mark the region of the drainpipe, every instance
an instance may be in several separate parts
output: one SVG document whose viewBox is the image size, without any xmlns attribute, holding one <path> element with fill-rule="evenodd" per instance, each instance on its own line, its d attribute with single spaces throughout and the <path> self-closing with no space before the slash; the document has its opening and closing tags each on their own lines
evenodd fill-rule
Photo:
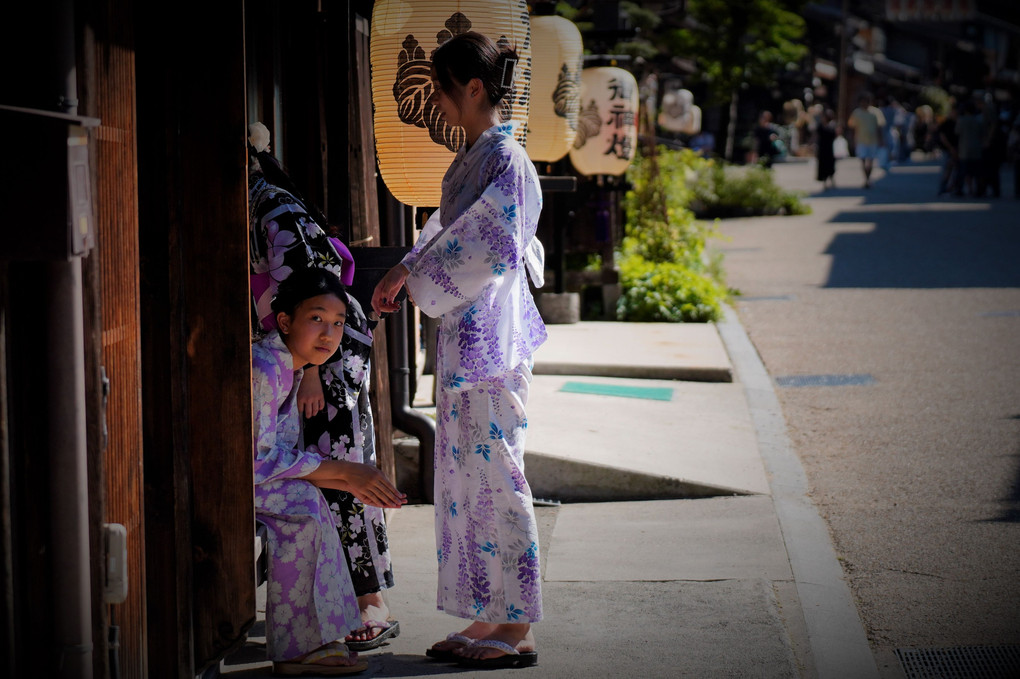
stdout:
<svg viewBox="0 0 1020 679">
<path fill-rule="evenodd" d="M 83 293 L 81 256 L 72 255 L 65 259 L 39 263 L 37 270 L 44 276 L 46 330 L 47 404 L 39 410 L 51 414 L 46 440 L 50 471 L 49 480 L 50 526 L 48 542 L 51 556 L 53 601 L 61 603 L 54 617 L 52 630 L 58 677 L 93 677 L 88 499 L 85 388 Z M 55 104 L 62 113 L 77 115 L 75 4 L 73 0 L 55 0 L 49 45 L 55 60 L 53 85 L 59 97 Z"/>
<path fill-rule="evenodd" d="M 387 316 L 386 325 L 392 419 L 394 426 L 416 437 L 419 443 L 419 493 L 426 503 L 434 502 L 434 473 L 435 423 L 427 416 L 411 407 L 413 397 L 410 391 L 410 368 L 408 335 L 410 330 L 408 305 L 404 304 L 399 311 Z M 386 191 L 387 197 L 382 225 L 385 230 L 385 242 L 397 246 L 406 247 L 406 221 L 403 206 Z"/>
<path fill-rule="evenodd" d="M 59 656 L 57 660 L 58 677 L 92 677 L 92 647 L 86 439 L 85 380 L 81 261 L 80 257 L 71 257 L 69 261 L 39 263 L 46 278 L 47 345 L 52 348 L 45 353 L 49 367 L 47 378 L 48 403 L 43 412 L 52 413 L 53 420 L 48 428 L 47 446 L 50 463 L 49 492 L 50 513 L 49 546 L 52 562 L 52 599 L 61 605 L 53 620 L 54 649 Z"/>
</svg>

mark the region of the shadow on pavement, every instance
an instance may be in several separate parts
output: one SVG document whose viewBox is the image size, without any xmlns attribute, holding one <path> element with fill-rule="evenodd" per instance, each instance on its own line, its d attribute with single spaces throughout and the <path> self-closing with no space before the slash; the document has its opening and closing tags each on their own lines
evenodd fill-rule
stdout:
<svg viewBox="0 0 1020 679">
<path fill-rule="evenodd" d="M 984 210 L 937 213 L 910 214 L 899 211 L 875 211 L 844 213 L 836 217 L 833 222 L 858 223 L 874 223 L 874 229 L 867 233 L 841 233 L 835 236 L 825 252 L 834 258 L 825 288 L 925 288 L 1020 287 L 1020 229 Z"/>
<path fill-rule="evenodd" d="M 837 213 L 829 223 L 874 225 L 868 232 L 841 232 L 836 235 L 825 252 L 833 258 L 826 288 L 927 288 L 1020 287 L 1020 203 L 1010 198 L 984 199 L 935 198 L 933 188 L 938 167 L 918 165 L 893 169 L 869 189 L 837 189 L 816 193 L 815 197 L 864 196 L 864 203 L 858 207 Z"/>
<path fill-rule="evenodd" d="M 984 521 L 998 523 L 1020 523 L 1020 450 L 1012 456 L 1016 461 L 1016 473 L 1012 483 L 1006 494 L 999 502 L 1002 508 L 999 515 Z M 1011 419 L 1020 419 L 1020 415 L 1016 415 Z"/>
</svg>

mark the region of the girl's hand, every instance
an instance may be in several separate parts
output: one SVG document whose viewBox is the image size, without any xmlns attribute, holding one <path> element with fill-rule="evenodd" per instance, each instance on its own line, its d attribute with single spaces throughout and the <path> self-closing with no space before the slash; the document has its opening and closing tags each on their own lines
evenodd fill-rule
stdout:
<svg viewBox="0 0 1020 679">
<path fill-rule="evenodd" d="M 400 302 L 396 300 L 397 295 L 403 287 L 409 272 L 402 264 L 397 264 L 384 275 L 374 290 L 371 302 L 372 308 L 379 313 L 390 313 L 399 310 Z"/>
<path fill-rule="evenodd" d="M 351 493 L 364 504 L 385 508 L 398 508 L 407 503 L 406 495 L 398 490 L 374 465 L 368 464 L 334 460 L 326 460 L 313 472 L 305 477 L 315 485 L 324 488 L 331 488 Z"/>
<path fill-rule="evenodd" d="M 314 366 L 306 369 L 298 389 L 297 402 L 299 410 L 305 418 L 311 418 L 322 410 L 326 406 L 319 373 L 319 366 Z"/>
</svg>

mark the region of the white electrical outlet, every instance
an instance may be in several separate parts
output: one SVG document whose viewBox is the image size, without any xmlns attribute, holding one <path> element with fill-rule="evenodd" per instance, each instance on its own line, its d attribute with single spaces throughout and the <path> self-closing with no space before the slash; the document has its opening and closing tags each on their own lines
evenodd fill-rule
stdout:
<svg viewBox="0 0 1020 679">
<path fill-rule="evenodd" d="M 104 603 L 119 604 L 126 601 L 128 590 L 127 555 L 127 530 L 122 524 L 104 524 L 104 535 L 106 570 L 104 593 Z"/>
</svg>

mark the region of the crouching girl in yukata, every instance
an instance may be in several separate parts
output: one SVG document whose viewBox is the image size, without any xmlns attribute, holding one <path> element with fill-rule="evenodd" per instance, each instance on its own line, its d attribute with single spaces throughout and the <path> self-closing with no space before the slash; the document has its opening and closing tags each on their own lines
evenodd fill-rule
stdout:
<svg viewBox="0 0 1020 679">
<path fill-rule="evenodd" d="M 312 203 L 303 199 L 292 180 L 269 150 L 270 132 L 261 122 L 249 125 L 250 159 L 249 190 L 250 266 L 256 338 L 277 327 L 270 304 L 279 282 L 295 271 L 315 266 L 335 272 L 347 287 L 354 283 L 355 263 L 349 249 L 337 238 L 326 236 L 327 219 Z M 376 456 L 373 412 L 369 397 L 374 321 L 368 318 L 354 295 L 348 297 L 347 314 L 341 347 L 325 364 L 307 369 L 297 396 L 305 445 L 332 459 L 374 464 Z M 383 509 L 364 505 L 351 494 L 327 488 L 323 491 L 337 525 L 361 611 L 362 626 L 346 638 L 349 650 L 368 651 L 399 635 L 399 623 L 391 618 L 383 593 L 395 584 Z"/>
<path fill-rule="evenodd" d="M 266 622 L 267 653 L 277 674 L 339 675 L 360 672 L 368 667 L 344 645 L 344 637 L 361 626 L 361 617 L 351 577 L 333 517 L 320 488 L 331 488 L 349 492 L 365 504 L 387 508 L 401 507 L 407 500 L 374 465 L 329 459 L 304 448 L 301 442 L 301 415 L 296 398 L 304 367 L 322 365 L 337 349 L 343 336 L 348 296 L 335 272 L 313 267 L 293 273 L 281 283 L 271 305 L 279 327 L 252 346 L 253 417 L 255 425 L 254 456 L 255 505 L 257 519 L 268 527 L 269 553 Z"/>
<path fill-rule="evenodd" d="M 538 286 L 542 286 L 544 250 L 535 236 L 542 200 L 534 165 L 513 137 L 513 126 L 501 123 L 500 102 L 512 87 L 517 54 L 497 47 L 489 38 L 470 31 L 448 40 L 434 52 L 432 66 L 433 99 L 449 124 L 462 126 L 467 137 L 443 178 L 440 209 L 427 222 L 413 250 L 378 283 L 371 304 L 379 313 L 398 310 L 397 293 L 406 285 L 410 298 L 426 315 L 440 319 L 437 352 L 437 429 L 435 459 L 435 520 L 438 567 L 438 609 L 473 622 L 427 649 L 428 656 L 472 667 L 517 667 L 537 664 L 537 652 L 531 624 L 542 619 L 538 536 L 531 490 L 524 476 L 525 410 L 531 376 L 532 354 L 547 336 L 529 287 L 526 270 Z"/>
</svg>

